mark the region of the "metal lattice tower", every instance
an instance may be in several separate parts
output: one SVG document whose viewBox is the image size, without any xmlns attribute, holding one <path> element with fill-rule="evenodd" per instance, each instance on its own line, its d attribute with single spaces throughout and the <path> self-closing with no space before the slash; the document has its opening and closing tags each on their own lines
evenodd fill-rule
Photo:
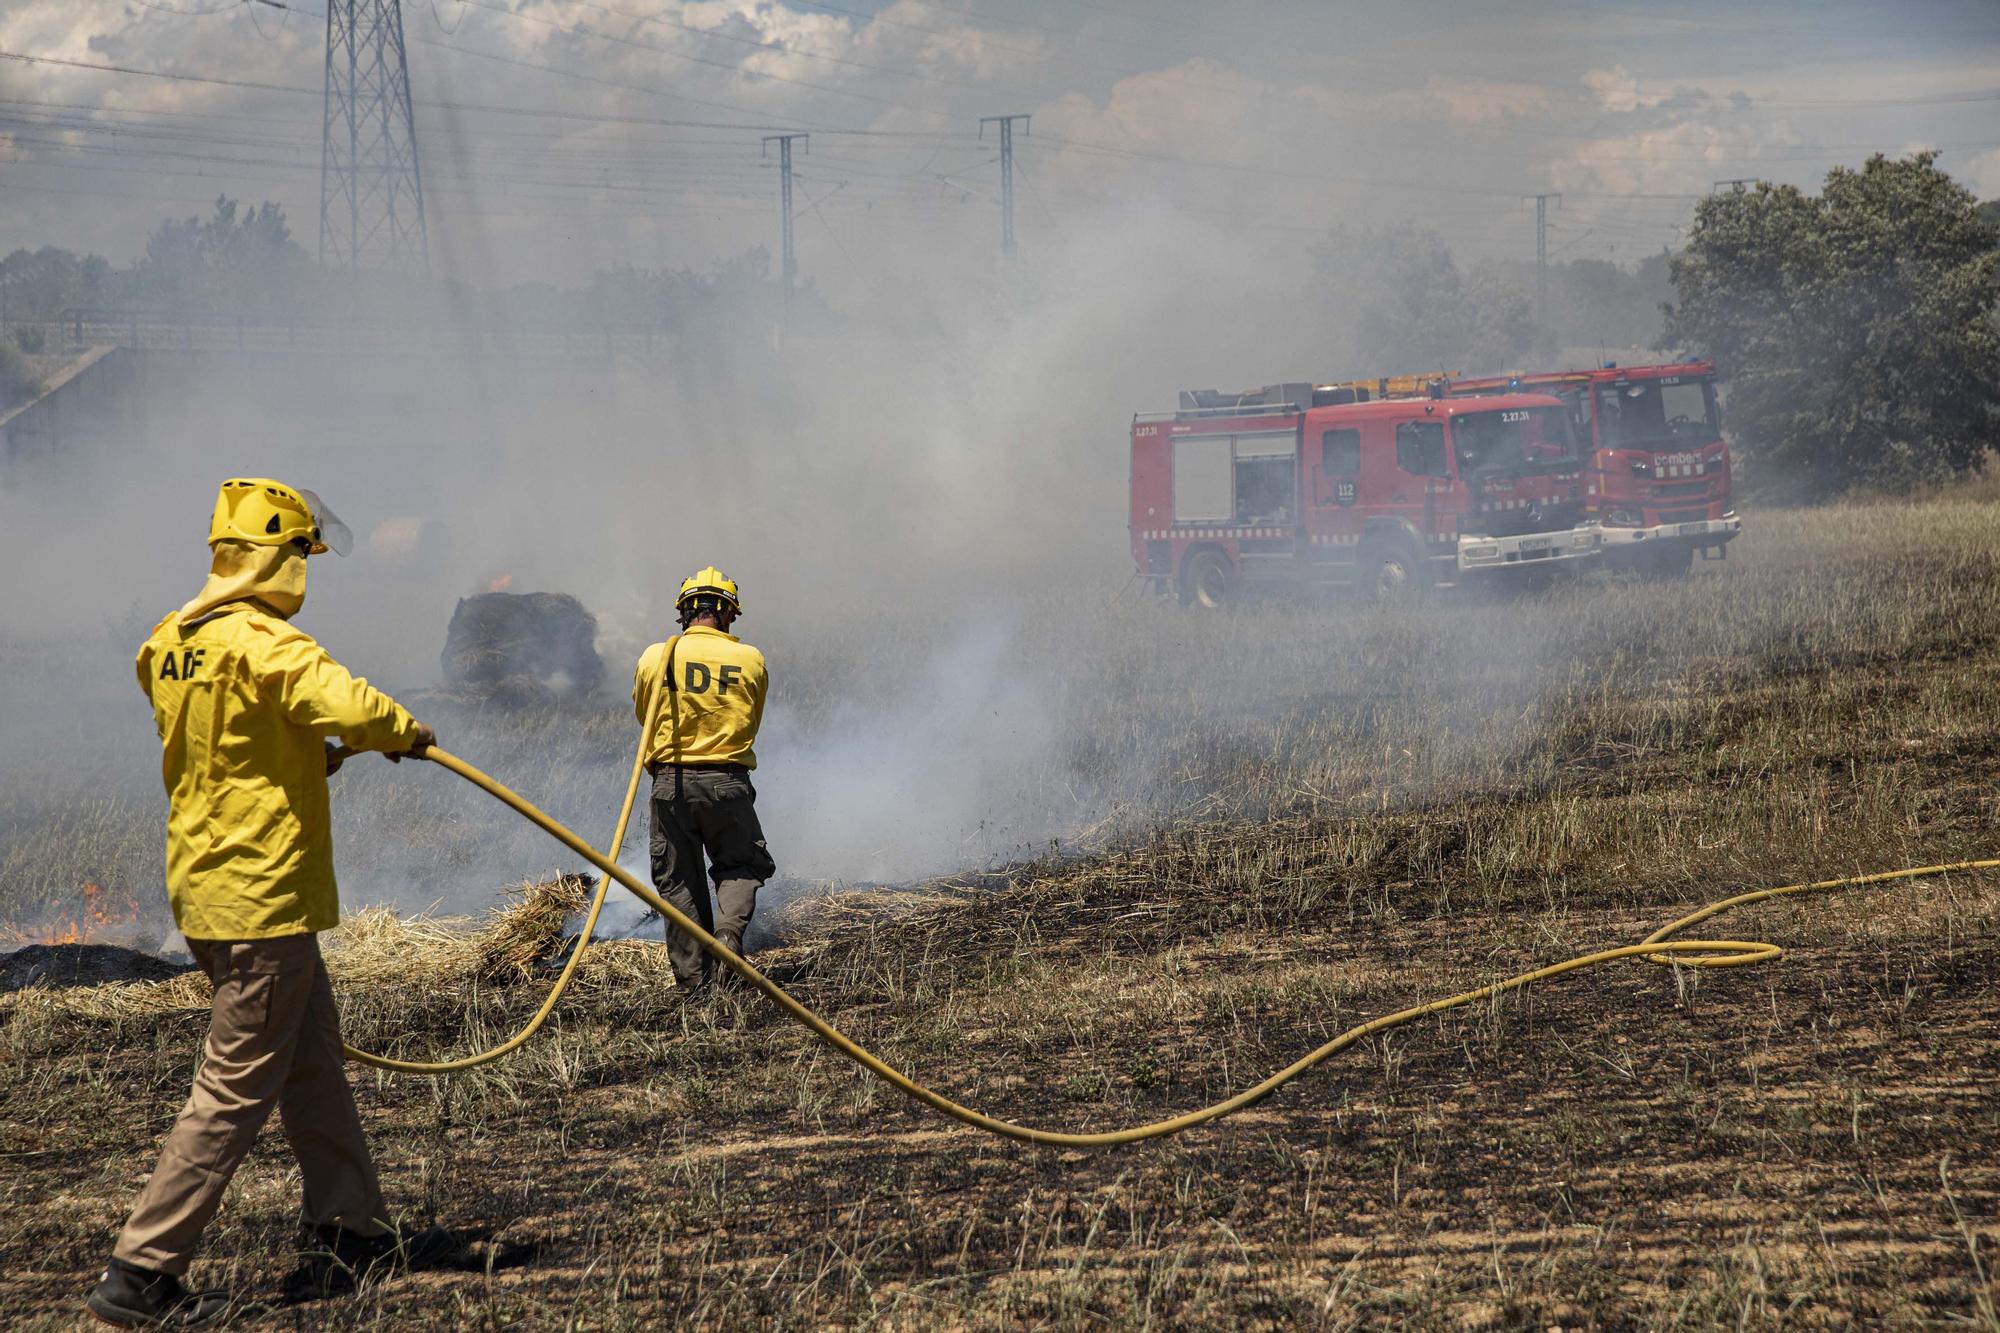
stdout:
<svg viewBox="0 0 2000 1333">
<path fill-rule="evenodd" d="M 403 30 L 399 0 L 328 0 L 327 14 L 319 257 L 323 267 L 415 273 L 428 273 L 427 236 Z"/>
<path fill-rule="evenodd" d="M 1534 199 L 1536 206 L 1536 276 L 1535 319 L 1538 327 L 1547 328 L 1546 307 L 1547 221 L 1548 203 L 1553 199 L 1560 210 L 1563 195 L 1557 191 L 1522 197 Z"/>
<path fill-rule="evenodd" d="M 781 266 L 784 308 L 788 320 L 790 315 L 796 276 L 796 263 L 794 247 L 793 172 L 793 141 L 803 141 L 809 151 L 809 135 L 803 131 L 764 136 L 762 142 L 765 149 L 774 141 L 780 145 L 781 175 Z"/>
<path fill-rule="evenodd" d="M 983 117 L 980 121 L 980 139 L 987 124 L 998 124 L 999 130 L 1001 180 L 1002 254 L 1011 258 L 1016 252 L 1013 197 L 1014 160 L 1013 129 L 1015 121 L 1021 122 L 1023 134 L 1028 133 L 1031 117 L 1027 114 L 1012 114 L 1003 116 Z"/>
</svg>

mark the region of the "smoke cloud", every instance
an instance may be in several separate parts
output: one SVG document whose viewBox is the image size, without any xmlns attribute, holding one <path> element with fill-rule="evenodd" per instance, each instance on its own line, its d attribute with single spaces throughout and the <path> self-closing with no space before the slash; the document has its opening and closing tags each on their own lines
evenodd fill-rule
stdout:
<svg viewBox="0 0 2000 1333">
<path fill-rule="evenodd" d="M 1125 600 L 1127 431 L 1133 411 L 1171 407 L 1177 389 L 1429 369 L 1383 363 L 1359 307 L 1405 300 L 1357 255 L 1313 255 L 1315 243 L 1409 220 L 1441 233 L 1461 260 L 1533 254 L 1521 191 L 1569 190 L 1556 244 L 1623 263 L 1672 239 L 1684 204 L 1722 174 L 1816 176 L 1813 142 L 1855 142 L 1880 113 L 1858 108 L 1797 131 L 1774 108 L 1825 84 L 1826 70 L 1753 80 L 1738 15 L 1700 38 L 1634 13 L 1592 18 L 1529 4 L 1467 21 L 1446 5 L 1373 9 L 1338 19 L 1299 3 L 1245 27 L 1188 9 L 1135 27 L 1102 6 L 1007 25 L 900 2 L 868 22 L 776 6 L 668 5 L 658 16 L 741 40 L 667 87 L 655 24 L 623 43 L 593 35 L 604 15 L 561 5 L 512 16 L 472 6 L 464 34 L 412 33 L 442 298 L 407 293 L 397 348 L 302 346 L 262 333 L 237 352 L 147 354 L 116 427 L 0 475 L 0 696 L 0 906 L 55 896 L 84 873 L 158 886 L 157 742 L 129 658 L 151 625 L 201 584 L 205 518 L 220 478 L 274 474 L 323 494 L 361 538 L 352 558 L 314 561 L 303 625 L 347 665 L 431 713 L 448 742 L 596 837 L 614 809 L 631 735 L 617 700 L 640 648 L 670 630 L 672 591 L 692 568 L 720 564 L 745 588 L 743 634 L 770 656 L 774 685 L 758 778 L 775 853 L 793 882 L 870 883 L 961 870 L 1106 826 L 1200 809 L 1229 754 L 1373 733 L 1368 700 L 1316 698 L 1298 650 L 1398 654 L 1396 632 L 1367 619 L 1251 633 Z M 219 180 L 245 200 L 279 199 L 308 247 L 317 210 L 317 102 L 274 91 L 17 63 L 6 70 L 24 123 L 0 129 L 12 158 L 0 233 L 131 256 L 159 216 L 205 208 Z M 764 121 L 831 126 L 802 158 L 801 257 L 833 318 L 785 332 L 740 310 L 698 310 L 652 355 L 546 336 L 525 352 L 496 351 L 478 293 L 584 280 L 615 263 L 710 269 L 774 233 L 775 181 L 753 158 Z M 340 858 L 349 900 L 477 906 L 501 884 L 551 865 L 553 850 L 422 766 L 366 764 L 337 778 Z M 506 719 L 431 700 L 454 603 L 503 578 L 513 590 L 571 592 L 597 615 L 614 697 L 602 709 Z M 246 59 L 236 14 L 203 27 L 144 11 L 29 0 L 0 14 L 0 48 L 77 61 L 311 82 L 319 30 L 295 22 Z M 1466 753 L 1502 754 L 1565 672 L 1546 670 L 1533 626 L 1485 626 L 1520 639 L 1502 688 L 1450 713 Z M 1899 52 L 1856 30 L 1857 99 L 1961 84 L 1991 63 L 1967 42 Z M 1020 257 L 998 260 L 992 146 L 971 132 L 1003 89 L 1036 117 L 1020 148 Z M 148 171 L 93 186 L 95 121 L 152 126 L 170 115 L 246 141 L 194 146 L 127 135 Z M 746 134 L 633 123 L 674 116 L 743 120 Z M 1909 130 L 1950 134 L 1970 105 Z M 527 121 L 471 106 L 575 112 Z M 1868 21 L 1900 35 L 1922 26 L 1888 14 Z"/>
</svg>

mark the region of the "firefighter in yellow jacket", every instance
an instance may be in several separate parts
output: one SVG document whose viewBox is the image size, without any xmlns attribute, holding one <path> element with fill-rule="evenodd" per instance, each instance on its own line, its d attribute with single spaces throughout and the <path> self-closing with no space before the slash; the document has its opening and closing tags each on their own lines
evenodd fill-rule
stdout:
<svg viewBox="0 0 2000 1333">
<path fill-rule="evenodd" d="M 338 924 L 326 777 L 338 766 L 331 738 L 395 757 L 433 744 L 436 736 L 391 699 L 350 674 L 289 620 L 303 605 L 308 554 L 347 550 L 347 532 L 310 493 L 267 479 L 234 479 L 222 485 L 210 526 L 211 574 L 199 596 L 160 622 L 136 655 L 137 678 L 153 704 L 170 807 L 165 877 L 176 924 L 213 987 L 211 1023 L 191 1094 L 162 1146 L 159 1161 L 115 1243 L 109 1267 L 86 1303 L 93 1315 L 120 1326 L 187 1326 L 227 1313 L 227 1293 L 191 1293 L 180 1283 L 199 1238 L 269 1114 L 276 1109 L 303 1176 L 307 1258 L 286 1285 L 293 1296 L 345 1289 L 366 1269 L 410 1255 L 390 1226 L 344 1070 L 338 1016 L 316 934 Z"/>
<path fill-rule="evenodd" d="M 754 744 L 764 707 L 768 675 L 762 653 L 728 632 L 742 611 L 737 585 L 712 566 L 683 581 L 676 604 L 683 633 L 646 649 L 636 666 L 633 694 L 635 712 L 643 723 L 660 682 L 669 685 L 648 750 L 651 791 L 651 865 L 653 882 L 665 898 L 693 918 L 731 950 L 740 954 L 758 890 L 775 871 L 754 806 Z M 680 986 L 699 990 L 715 978 L 716 962 L 692 938 L 669 925 L 667 935 L 671 963 Z M 715 887 L 715 909 L 702 882 L 704 852 Z"/>
</svg>

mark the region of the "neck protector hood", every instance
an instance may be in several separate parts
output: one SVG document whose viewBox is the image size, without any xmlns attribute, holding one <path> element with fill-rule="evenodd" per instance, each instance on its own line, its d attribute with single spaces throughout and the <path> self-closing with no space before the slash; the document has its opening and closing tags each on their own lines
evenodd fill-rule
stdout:
<svg viewBox="0 0 2000 1333">
<path fill-rule="evenodd" d="M 295 543 L 278 546 L 257 545 L 225 538 L 213 544 L 210 576 L 199 594 L 180 609 L 182 622 L 196 620 L 231 602 L 248 601 L 287 621 L 301 609 L 306 591 L 306 555 Z"/>
</svg>

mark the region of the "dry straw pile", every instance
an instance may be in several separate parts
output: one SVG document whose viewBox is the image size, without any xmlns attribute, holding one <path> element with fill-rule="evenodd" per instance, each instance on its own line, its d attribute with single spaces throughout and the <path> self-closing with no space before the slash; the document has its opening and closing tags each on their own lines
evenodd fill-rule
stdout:
<svg viewBox="0 0 2000 1333">
<path fill-rule="evenodd" d="M 464 917 L 403 916 L 389 908 L 370 908 L 351 913 L 322 941 L 330 974 L 342 990 L 451 989 L 471 982 L 501 987 L 533 978 L 546 959 L 559 961 L 571 936 L 566 924 L 586 906 L 594 882 L 589 876 L 568 874 L 510 889 L 510 900 L 483 923 Z M 128 981 L 69 987 L 32 986 L 0 997 L 0 1014 L 35 1011 L 89 1018 L 118 1019 L 208 1007 L 211 989 L 205 975 L 195 970 L 158 982 Z M 578 977 L 579 986 L 603 985 L 603 969 L 621 964 L 626 972 L 640 959 L 613 955 L 641 955 L 658 950 L 640 941 L 620 940 L 593 947 Z"/>
</svg>

